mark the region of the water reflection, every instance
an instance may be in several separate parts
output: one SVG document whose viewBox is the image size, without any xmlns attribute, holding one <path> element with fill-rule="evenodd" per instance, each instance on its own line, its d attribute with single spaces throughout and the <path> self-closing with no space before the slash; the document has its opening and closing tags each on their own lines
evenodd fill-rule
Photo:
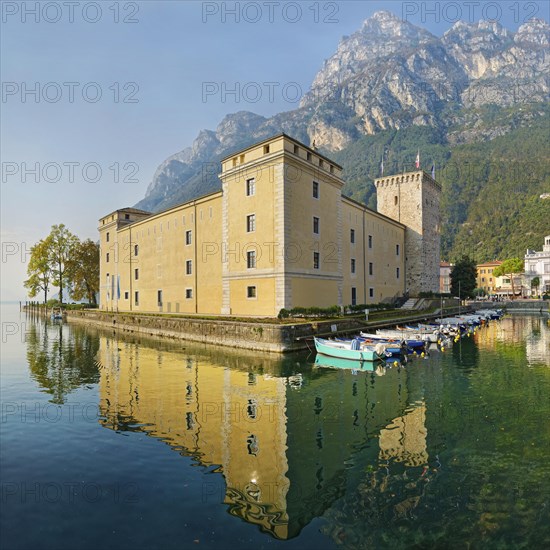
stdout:
<svg viewBox="0 0 550 550">
<path fill-rule="evenodd" d="M 379 452 L 408 464 L 427 460 L 425 429 L 421 428 L 425 405 L 416 401 L 404 416 L 403 411 L 411 405 L 411 390 L 405 369 L 391 369 L 382 378 L 373 372 L 357 373 L 321 369 L 299 364 L 300 372 L 293 371 L 297 366 L 293 359 L 280 360 L 271 356 L 235 354 L 229 351 L 217 354 L 189 348 L 185 353 L 172 349 L 163 350 L 138 343 L 101 337 L 98 357 L 103 365 L 100 382 L 100 409 L 105 427 L 118 431 L 139 430 L 165 441 L 175 450 L 223 473 L 225 484 L 223 489 L 207 483 L 203 489 L 203 498 L 222 499 L 230 514 L 257 525 L 280 540 L 294 537 L 315 517 L 321 515 L 345 491 L 347 472 L 357 452 L 369 457 L 366 461 L 376 463 Z"/>
<path fill-rule="evenodd" d="M 61 322 L 40 319 L 29 324 L 25 336 L 27 347 L 27 360 L 32 376 L 46 392 L 52 395 L 51 403 L 64 404 L 68 394 L 80 386 L 99 382 L 99 370 L 96 361 L 96 357 L 99 347 L 99 338 L 83 329 L 78 327 L 70 328 Z"/>
<path fill-rule="evenodd" d="M 498 322 L 491 324 L 480 331 L 480 337 L 475 339 L 480 349 L 498 350 L 508 354 L 520 356 L 525 353 L 528 364 L 543 364 L 550 365 L 550 328 L 548 316 L 537 315 L 508 315 Z"/>
</svg>

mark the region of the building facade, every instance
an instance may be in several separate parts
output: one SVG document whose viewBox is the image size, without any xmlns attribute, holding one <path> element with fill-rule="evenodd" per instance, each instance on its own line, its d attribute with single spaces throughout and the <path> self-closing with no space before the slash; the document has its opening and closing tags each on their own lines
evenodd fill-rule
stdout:
<svg viewBox="0 0 550 550">
<path fill-rule="evenodd" d="M 488 295 L 495 294 L 496 289 L 498 285 L 496 279 L 493 275 L 493 271 L 503 262 L 495 260 L 495 261 L 483 263 L 476 266 L 477 270 L 477 280 L 476 284 L 477 288 L 483 289 Z"/>
<path fill-rule="evenodd" d="M 454 264 L 447 262 L 440 262 L 440 282 L 439 293 L 451 293 L 451 274 L 452 268 Z"/>
<path fill-rule="evenodd" d="M 524 258 L 525 264 L 525 275 L 528 282 L 528 287 L 534 294 L 539 293 L 550 293 L 550 235 L 544 238 L 543 250 L 538 252 L 532 250 L 528 250 Z M 537 276 L 539 280 L 539 285 L 538 289 L 532 287 L 532 282 Z"/>
<path fill-rule="evenodd" d="M 284 308 L 375 303 L 402 295 L 406 289 L 432 289 L 432 278 L 439 284 L 439 218 L 434 211 L 439 204 L 439 185 L 421 171 L 399 176 L 409 178 L 413 188 L 407 192 L 412 196 L 417 191 L 416 209 L 405 208 L 397 218 L 386 215 L 384 207 L 393 191 L 383 184 L 377 186 L 382 212 L 375 212 L 342 194 L 342 167 L 324 156 L 283 133 L 222 159 L 222 190 L 155 214 L 130 208 L 118 210 L 100 219 L 100 309 L 122 311 L 252 316 L 275 316 Z M 419 271 L 420 262 L 413 256 L 419 253 L 431 269 L 436 255 L 434 273 L 425 276 Z M 414 224 L 414 231 L 403 222 Z"/>
<path fill-rule="evenodd" d="M 405 255 L 406 291 L 414 296 L 422 292 L 438 292 L 440 287 L 439 277 L 440 269 L 440 203 L 441 187 L 439 183 L 422 170 L 379 178 L 374 181 L 377 191 L 377 211 L 405 225 L 406 254 Z"/>
</svg>

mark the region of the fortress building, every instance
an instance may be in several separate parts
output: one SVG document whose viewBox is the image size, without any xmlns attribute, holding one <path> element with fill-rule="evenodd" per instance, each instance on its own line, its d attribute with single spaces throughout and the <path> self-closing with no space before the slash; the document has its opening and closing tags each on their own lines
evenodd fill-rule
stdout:
<svg viewBox="0 0 550 550">
<path fill-rule="evenodd" d="M 437 291 L 439 286 L 439 184 L 421 170 L 376 180 L 379 213 L 342 194 L 342 168 L 327 157 L 284 134 L 280 134 L 222 159 L 222 190 L 155 214 L 131 208 L 118 210 L 100 219 L 100 308 L 104 310 L 250 316 L 276 316 L 282 308 L 367 304 L 402 295 L 406 292 Z"/>
</svg>

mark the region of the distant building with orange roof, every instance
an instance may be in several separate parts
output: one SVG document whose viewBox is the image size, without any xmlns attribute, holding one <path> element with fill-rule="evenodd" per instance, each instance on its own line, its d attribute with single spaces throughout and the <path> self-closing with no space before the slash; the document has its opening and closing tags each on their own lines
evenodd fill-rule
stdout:
<svg viewBox="0 0 550 550">
<path fill-rule="evenodd" d="M 493 261 L 480 264 L 477 265 L 477 288 L 481 288 L 488 294 L 493 294 L 495 290 L 496 286 L 496 279 L 493 275 L 493 271 L 503 263 L 497 260 Z"/>
</svg>

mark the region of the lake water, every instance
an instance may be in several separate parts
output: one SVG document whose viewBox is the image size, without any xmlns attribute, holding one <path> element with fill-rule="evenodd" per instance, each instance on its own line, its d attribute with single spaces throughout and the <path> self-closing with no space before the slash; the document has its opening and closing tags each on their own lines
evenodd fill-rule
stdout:
<svg viewBox="0 0 550 550">
<path fill-rule="evenodd" d="M 2 306 L 1 539 L 2 549 L 191 548 L 384 548 L 437 547 L 460 548 L 550 547 L 550 327 L 545 316 L 509 316 L 458 342 L 445 352 L 433 351 L 428 358 L 416 358 L 406 365 L 363 372 L 315 367 L 313 355 L 275 356 L 120 335 L 79 325 L 32 319 L 13 306 Z"/>
</svg>

